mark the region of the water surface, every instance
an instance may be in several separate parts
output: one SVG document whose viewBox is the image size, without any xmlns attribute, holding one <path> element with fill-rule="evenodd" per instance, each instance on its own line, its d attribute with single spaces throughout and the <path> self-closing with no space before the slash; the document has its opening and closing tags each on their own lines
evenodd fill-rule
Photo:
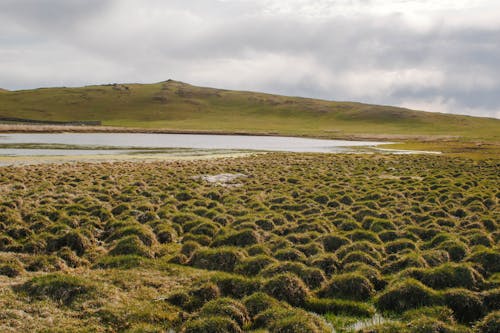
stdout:
<svg viewBox="0 0 500 333">
<path fill-rule="evenodd" d="M 139 149 L 179 148 L 192 149 L 215 149 L 296 152 L 309 152 L 336 153 L 353 151 L 348 147 L 374 147 L 382 142 L 330 140 L 290 137 L 266 136 L 218 135 L 174 134 L 111 133 L 63 133 L 59 134 L 49 133 L 24 134 L 0 134 L 0 155 L 18 156 L 25 156 L 30 154 L 39 155 L 66 155 L 93 154 L 103 154 L 118 153 L 113 148 L 126 150 L 132 148 Z M 34 144 L 69 145 L 86 147 L 82 150 L 76 149 L 45 149 L 45 152 L 41 149 L 1 148 L 5 144 L 13 145 Z M 106 149 L 97 149 L 100 147 L 106 147 Z M 96 149 L 88 149 L 89 146 Z"/>
</svg>

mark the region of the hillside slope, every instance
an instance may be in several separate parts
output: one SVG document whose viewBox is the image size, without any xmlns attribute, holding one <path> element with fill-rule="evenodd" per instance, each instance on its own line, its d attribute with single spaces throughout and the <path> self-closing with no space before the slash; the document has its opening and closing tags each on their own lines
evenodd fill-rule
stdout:
<svg viewBox="0 0 500 333">
<path fill-rule="evenodd" d="M 101 121 L 103 125 L 178 130 L 256 133 L 295 135 L 335 138 L 348 137 L 389 137 L 396 135 L 451 136 L 492 141 L 500 141 L 500 120 L 494 119 L 432 113 L 387 106 L 372 105 L 350 102 L 336 102 L 251 92 L 233 91 L 198 87 L 175 81 L 170 80 L 154 84 L 121 84 L 89 86 L 78 88 L 47 88 L 18 91 L 3 91 L 0 95 L 0 118 L 18 118 L 34 120 L 73 122 L 78 121 Z"/>
</svg>

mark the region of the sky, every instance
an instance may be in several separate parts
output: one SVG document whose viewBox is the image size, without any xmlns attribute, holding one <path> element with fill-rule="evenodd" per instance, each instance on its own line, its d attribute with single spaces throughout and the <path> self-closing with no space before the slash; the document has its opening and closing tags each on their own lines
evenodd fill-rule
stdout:
<svg viewBox="0 0 500 333">
<path fill-rule="evenodd" d="M 401 106 L 421 110 L 500 118 L 500 0 L 202 0 L 0 0 L 0 87 L 12 90 L 57 86 L 75 86 L 110 83 L 150 83 L 173 79 L 197 85 L 220 88 L 257 91 L 297 96 Z"/>
</svg>

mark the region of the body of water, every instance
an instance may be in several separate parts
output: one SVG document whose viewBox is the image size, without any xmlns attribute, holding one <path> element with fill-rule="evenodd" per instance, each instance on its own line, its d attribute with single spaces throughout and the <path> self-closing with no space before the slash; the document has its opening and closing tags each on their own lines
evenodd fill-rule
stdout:
<svg viewBox="0 0 500 333">
<path fill-rule="evenodd" d="M 214 149 L 270 151 L 295 152 L 311 152 L 334 153 L 352 151 L 352 147 L 373 147 L 382 143 L 380 142 L 329 140 L 291 137 L 263 136 L 219 135 L 173 134 L 110 133 L 94 133 L 26 134 L 0 134 L 0 144 L 19 145 L 33 144 L 44 145 L 68 145 L 86 147 L 82 150 L 76 149 L 44 149 L 0 148 L 0 156 L 59 155 L 103 154 L 120 153 L 126 153 L 126 148 L 151 149 L 183 148 L 188 149 Z M 104 146 L 109 149 L 97 149 Z M 121 152 L 113 149 L 123 149 Z M 93 151 L 90 147 L 97 147 Z"/>
</svg>

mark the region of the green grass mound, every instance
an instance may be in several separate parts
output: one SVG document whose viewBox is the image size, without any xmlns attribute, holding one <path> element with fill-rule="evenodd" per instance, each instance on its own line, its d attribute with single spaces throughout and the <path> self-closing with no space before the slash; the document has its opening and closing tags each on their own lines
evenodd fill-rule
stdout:
<svg viewBox="0 0 500 333">
<path fill-rule="evenodd" d="M 280 249 L 275 252 L 273 256 L 277 259 L 281 261 L 294 261 L 305 262 L 306 260 L 306 256 L 300 251 L 296 249 L 292 248 L 283 248 L 285 249 Z"/>
<path fill-rule="evenodd" d="M 255 316 L 253 321 L 252 328 L 257 329 L 265 329 L 271 327 L 272 323 L 278 320 L 288 317 L 293 316 L 295 313 L 294 309 L 280 305 L 278 306 L 273 306 L 261 312 Z"/>
<path fill-rule="evenodd" d="M 321 269 L 327 277 L 331 277 L 333 274 L 337 272 L 340 266 L 340 263 L 337 257 L 333 254 L 327 253 L 323 253 L 325 254 L 320 254 L 309 258 L 309 266 L 312 266 Z"/>
<path fill-rule="evenodd" d="M 146 225 L 137 223 L 132 225 L 124 226 L 114 231 L 107 240 L 109 242 L 126 237 L 126 236 L 135 235 L 147 246 L 152 246 L 156 241 L 156 237 L 151 228 Z"/>
<path fill-rule="evenodd" d="M 430 307 L 423 307 L 416 309 L 406 311 L 402 314 L 401 319 L 408 321 L 413 321 L 417 318 L 433 318 L 437 321 L 440 321 L 445 323 L 454 324 L 455 320 L 453 312 L 450 308 L 443 306 L 434 306 Z"/>
<path fill-rule="evenodd" d="M 322 323 L 318 320 L 316 322 L 311 320 L 311 318 L 305 317 L 299 314 L 279 319 L 273 322 L 269 327 L 270 331 L 278 333 L 324 333 L 332 330 L 326 324 Z"/>
<path fill-rule="evenodd" d="M 341 247 L 347 244 L 351 243 L 351 242 L 347 237 L 343 237 L 336 234 L 330 234 L 321 237 L 320 241 L 323 245 L 325 251 L 330 252 L 334 252 L 338 250 Z"/>
<path fill-rule="evenodd" d="M 242 260 L 246 257 L 245 253 L 237 248 L 229 247 L 219 247 L 221 248 L 209 249 L 200 249 L 196 251 L 190 259 L 189 264 L 197 268 L 212 270 L 218 270 L 223 271 L 230 272 L 234 271 L 235 267 L 242 262 Z"/>
<path fill-rule="evenodd" d="M 202 285 L 198 287 L 191 289 L 187 292 L 180 292 L 169 295 L 166 300 L 172 304 L 178 306 L 187 311 L 191 312 L 200 308 L 206 303 L 210 301 L 218 298 L 221 294 L 218 286 L 214 284 L 209 282 Z"/>
<path fill-rule="evenodd" d="M 469 261 L 481 265 L 483 269 L 488 275 L 500 272 L 500 253 L 496 250 L 487 248 L 483 248 L 477 251 L 476 251 L 470 255 L 467 259 Z"/>
<path fill-rule="evenodd" d="M 387 289 L 377 297 L 375 304 L 380 311 L 402 312 L 420 307 L 427 306 L 439 305 L 440 299 L 437 292 L 418 281 L 413 279 L 405 279 L 405 280 L 389 285 Z"/>
<path fill-rule="evenodd" d="M 500 310 L 500 288 L 496 288 L 494 289 L 488 290 L 483 292 L 482 294 L 483 302 L 485 306 L 489 311 Z"/>
<path fill-rule="evenodd" d="M 479 290 L 484 284 L 484 279 L 481 274 L 469 265 L 463 264 L 448 263 L 431 269 L 410 269 L 402 273 L 402 275 L 414 278 L 420 281 L 431 288 L 436 289 L 457 288 L 459 287 L 474 290 Z"/>
<path fill-rule="evenodd" d="M 458 240 L 449 240 L 440 244 L 437 248 L 437 249 L 441 249 L 446 251 L 449 255 L 451 260 L 456 262 L 460 262 L 462 260 L 468 255 L 470 251 L 468 247 L 465 243 Z"/>
<path fill-rule="evenodd" d="M 143 243 L 137 235 L 132 235 L 119 239 L 109 252 L 109 254 L 113 256 L 132 255 L 148 258 L 153 258 L 154 254 L 152 250 Z"/>
<path fill-rule="evenodd" d="M 246 307 L 251 318 L 255 317 L 255 316 L 264 311 L 272 307 L 284 306 L 279 301 L 265 293 L 261 292 L 257 292 L 248 296 L 243 299 L 243 303 Z"/>
<path fill-rule="evenodd" d="M 404 239 L 398 239 L 400 240 L 396 240 L 386 243 L 385 246 L 385 252 L 389 254 L 398 253 L 402 251 L 410 250 L 412 251 L 416 249 L 416 246 L 414 242 L 410 240 Z"/>
<path fill-rule="evenodd" d="M 38 299 L 48 298 L 58 303 L 65 305 L 70 305 L 79 298 L 87 298 L 96 293 L 97 289 L 93 283 L 82 278 L 58 273 L 46 275 L 33 278 L 16 288 L 19 291 L 33 298 Z"/>
<path fill-rule="evenodd" d="M 261 238 L 259 234 L 255 231 L 250 229 L 247 229 L 220 236 L 217 237 L 211 244 L 212 247 L 225 246 L 241 246 L 241 247 L 254 245 L 261 242 Z"/>
<path fill-rule="evenodd" d="M 291 309 L 278 306 L 274 306 L 258 314 L 254 320 L 253 328 L 258 329 L 265 329 L 271 332 L 298 333 L 302 332 L 306 333 L 316 333 L 331 332 L 332 328 L 328 326 L 324 320 L 320 317 L 299 309 Z"/>
<path fill-rule="evenodd" d="M 471 330 L 465 327 L 440 321 L 435 318 L 429 317 L 419 317 L 409 322 L 408 326 L 407 331 L 413 333 L 471 333 Z M 402 331 L 405 332 L 405 330 Z"/>
<path fill-rule="evenodd" d="M 412 268 L 425 268 L 429 266 L 423 257 L 416 253 L 410 253 L 405 255 L 397 256 L 396 254 L 395 258 L 383 266 L 381 270 L 383 274 L 391 274 L 396 273 L 405 269 Z"/>
<path fill-rule="evenodd" d="M 423 259 L 427 262 L 430 267 L 435 267 L 449 262 L 450 258 L 448 252 L 447 252 L 443 250 L 429 250 L 422 253 L 422 255 Z"/>
<path fill-rule="evenodd" d="M 289 273 L 280 274 L 273 277 L 266 281 L 263 286 L 263 291 L 273 297 L 279 300 L 284 301 L 294 306 L 301 306 L 305 301 L 309 294 L 309 290 L 305 284 L 300 278 L 293 274 Z"/>
<path fill-rule="evenodd" d="M 201 248 L 201 245 L 198 243 L 194 241 L 184 241 L 180 250 L 180 253 L 188 257 L 192 257 L 190 256 L 197 250 Z"/>
<path fill-rule="evenodd" d="M 250 318 L 247 310 L 245 306 L 240 302 L 230 298 L 217 298 L 217 299 L 210 301 L 204 305 L 200 310 L 198 314 L 201 317 L 206 317 L 221 316 L 228 317 L 235 321 L 241 328 L 246 325 L 250 323 Z"/>
<path fill-rule="evenodd" d="M 500 311 L 495 311 L 486 316 L 476 327 L 476 331 L 480 333 L 496 333 L 500 332 Z"/>
<path fill-rule="evenodd" d="M 305 265 L 301 263 L 287 262 L 281 262 L 269 266 L 262 271 L 260 275 L 264 277 L 271 277 L 283 273 L 292 273 L 296 275 L 302 279 L 307 286 L 311 289 L 315 289 L 321 286 L 326 279 L 323 273 L 320 269 L 314 268 L 310 268 Z"/>
<path fill-rule="evenodd" d="M 243 331 L 236 322 L 229 317 L 221 316 L 212 316 L 208 317 L 203 317 L 196 319 L 190 320 L 182 327 L 181 332 L 184 333 L 242 333 Z"/>
<path fill-rule="evenodd" d="M 258 255 L 244 259 L 235 269 L 235 272 L 241 274 L 249 276 L 254 276 L 260 273 L 264 269 L 270 265 L 277 263 L 277 260 L 265 254 L 260 254 L 262 255 Z"/>
<path fill-rule="evenodd" d="M 251 294 L 259 290 L 261 286 L 261 280 L 257 278 L 251 278 L 243 276 L 224 273 L 216 273 L 210 280 L 215 283 L 221 291 L 222 295 L 237 298 L 241 298 Z"/>
<path fill-rule="evenodd" d="M 318 293 L 319 297 L 330 298 L 342 298 L 360 301 L 368 300 L 374 294 L 375 290 L 373 284 L 365 277 L 356 273 L 348 273 L 334 276 Z"/>
<path fill-rule="evenodd" d="M 444 302 L 446 306 L 453 310 L 454 316 L 457 320 L 463 323 L 470 323 L 475 321 L 481 318 L 485 313 L 485 309 L 481 299 L 480 295 L 465 289 L 452 289 L 444 292 L 443 295 Z"/>
<path fill-rule="evenodd" d="M 11 278 L 16 277 L 20 275 L 25 271 L 22 263 L 18 260 L 14 258 L 4 260 L 0 257 L 0 275 L 6 276 Z"/>
<path fill-rule="evenodd" d="M 354 263 L 363 263 L 373 267 L 377 268 L 381 267 L 377 259 L 375 259 L 370 255 L 369 254 L 362 251 L 352 251 L 347 254 L 343 257 L 342 264 L 343 266 L 348 265 Z"/>
<path fill-rule="evenodd" d="M 351 273 L 353 272 L 361 275 L 369 280 L 373 285 L 376 291 L 379 291 L 385 288 L 387 284 L 387 282 L 382 275 L 378 269 L 363 263 L 352 263 L 343 267 L 343 273 Z"/>
<path fill-rule="evenodd" d="M 91 246 L 89 239 L 81 233 L 77 231 L 70 231 L 59 236 L 55 238 L 50 238 L 47 243 L 47 251 L 55 251 L 59 250 L 64 247 L 68 247 L 74 251 L 80 256 L 84 254 Z"/>
</svg>

